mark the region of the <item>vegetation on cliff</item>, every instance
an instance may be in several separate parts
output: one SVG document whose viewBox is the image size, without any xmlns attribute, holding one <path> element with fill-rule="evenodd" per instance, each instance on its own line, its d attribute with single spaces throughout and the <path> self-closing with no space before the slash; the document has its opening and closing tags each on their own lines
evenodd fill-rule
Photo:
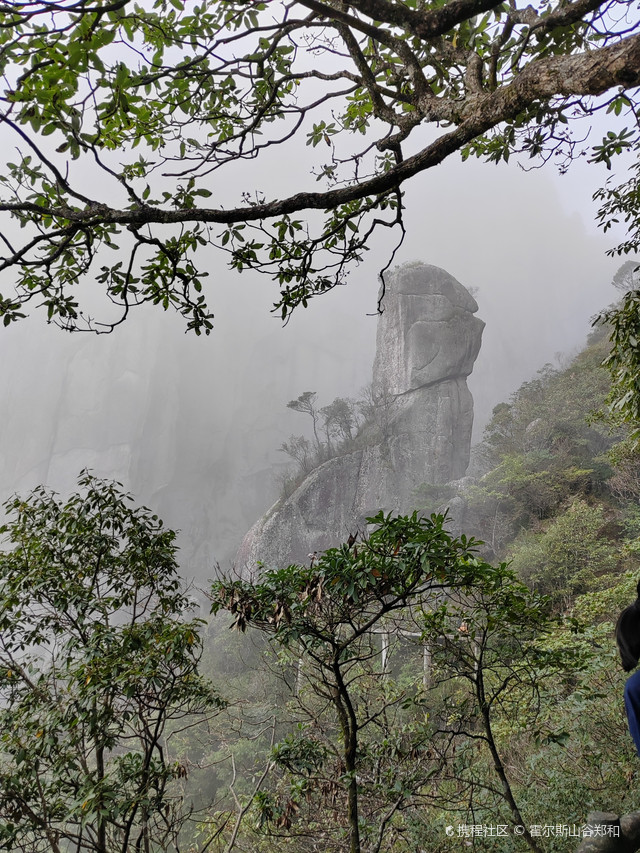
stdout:
<svg viewBox="0 0 640 853">
<path fill-rule="evenodd" d="M 391 395 L 383 389 L 378 391 L 370 384 L 361 389 L 359 398 L 341 397 L 324 406 L 319 406 L 316 391 L 304 391 L 297 399 L 287 402 L 287 409 L 307 415 L 311 420 L 313 438 L 308 438 L 303 434 L 292 434 L 287 441 L 283 442 L 279 449 L 295 462 L 295 467 L 282 477 L 282 497 L 288 497 L 313 470 L 328 460 L 353 451 L 363 446 L 379 441 L 389 434 L 390 424 Z"/>
<path fill-rule="evenodd" d="M 640 808 L 636 784 L 637 758 L 627 727 L 622 699 L 624 680 L 612 634 L 618 612 L 635 597 L 640 546 L 640 461 L 634 445 L 622 429 L 593 414 L 604 408 L 610 382 L 601 364 L 608 351 L 607 331 L 596 327 L 583 351 L 561 368 L 547 366 L 496 409 L 474 460 L 475 476 L 466 480 L 462 529 L 485 541 L 475 559 L 478 575 L 471 585 L 421 608 L 411 607 L 369 640 L 366 652 L 349 658 L 355 707 L 368 723 L 357 746 L 356 790 L 362 802 L 360 849 L 451 851 L 451 844 L 470 843 L 478 850 L 493 850 L 499 832 L 501 849 L 571 851 L 578 847 L 587 813 L 595 809 L 622 814 Z M 294 613 L 284 596 L 284 578 L 265 577 L 272 621 L 250 603 L 263 583 L 223 587 L 237 623 L 246 606 L 276 640 L 295 632 L 295 640 L 277 646 L 280 663 L 288 668 L 291 695 L 277 710 L 284 737 L 272 754 L 275 774 L 256 801 L 260 833 L 286 841 L 291 850 L 308 850 L 310 836 L 322 839 L 323 849 L 347 849 L 350 823 L 347 791 L 353 780 L 340 754 L 345 745 L 331 704 L 337 699 L 298 646 L 307 631 L 313 637 L 314 618 Z M 338 586 L 323 585 L 324 607 L 345 608 L 344 585 L 357 567 L 358 543 L 342 546 Z M 417 496 L 430 511 L 458 496 L 458 485 L 424 485 Z M 298 578 L 303 606 L 314 606 L 304 590 L 327 568 L 313 557 L 309 567 L 290 567 L 288 578 Z M 347 615 L 357 625 L 353 600 Z M 487 587 L 487 571 L 497 580 Z"/>
<path fill-rule="evenodd" d="M 640 808 L 635 751 L 627 730 L 622 700 L 624 679 L 612 637 L 616 614 L 635 597 L 640 547 L 640 460 L 632 440 L 591 415 L 604 405 L 609 383 L 600 365 L 607 352 L 606 334 L 597 329 L 584 350 L 562 369 L 547 366 L 495 410 L 466 485 L 464 528 L 486 544 L 450 533 L 443 515 L 376 516 L 369 531 L 300 564 L 266 570 L 254 578 L 218 577 L 210 592 L 214 617 L 207 626 L 186 616 L 190 602 L 176 579 L 173 537 L 150 512 L 132 509 L 117 487 L 85 478 L 82 493 L 65 504 L 42 490 L 10 505 L 17 519 L 4 529 L 15 547 L 0 557 L 3 631 L 0 659 L 2 705 L 0 849 L 63 851 L 67 842 L 98 853 L 126 850 L 129 836 L 145 851 L 269 851 L 275 843 L 295 853 L 321 851 L 447 853 L 460 844 L 507 851 L 573 851 L 590 809 L 627 813 Z M 424 486 L 419 494 L 430 508 L 456 497 L 455 486 Z M 349 417 L 324 440 L 354 440 Z M 314 418 L 315 398 L 309 392 L 291 403 Z M 336 400 L 326 411 L 349 416 L 349 407 Z M 319 448 L 328 419 L 315 424 Z"/>
</svg>

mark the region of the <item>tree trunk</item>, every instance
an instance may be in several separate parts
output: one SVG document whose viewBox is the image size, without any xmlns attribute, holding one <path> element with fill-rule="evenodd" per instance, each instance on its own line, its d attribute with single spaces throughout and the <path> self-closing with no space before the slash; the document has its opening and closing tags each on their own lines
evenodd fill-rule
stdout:
<svg viewBox="0 0 640 853">
<path fill-rule="evenodd" d="M 349 849 L 350 853 L 361 853 L 361 847 L 359 829 L 358 798 L 358 785 L 356 775 L 357 749 L 358 744 L 357 733 L 357 722 L 348 691 L 343 679 L 338 660 L 334 660 L 332 667 L 336 688 L 334 698 L 334 705 L 336 709 L 343 738 L 344 758 L 346 773 L 349 779 L 347 790 L 348 797 L 347 810 L 347 817 L 350 841 Z"/>
<path fill-rule="evenodd" d="M 542 853 L 542 848 L 532 836 L 527 826 L 516 802 L 500 755 L 496 745 L 492 729 L 489 707 L 485 695 L 482 662 L 480 657 L 477 661 L 475 684 L 476 695 L 482 718 L 486 741 L 491 754 L 495 770 L 501 782 L 504 797 L 509 807 L 515 824 L 523 828 L 523 839 L 534 853 Z"/>
<path fill-rule="evenodd" d="M 350 830 L 350 853 L 360 853 L 361 849 L 359 831 L 358 799 L 357 790 L 357 783 L 354 766 L 350 778 L 348 790 L 348 819 Z M 346 771 L 349 772 L 349 767 Z"/>
</svg>

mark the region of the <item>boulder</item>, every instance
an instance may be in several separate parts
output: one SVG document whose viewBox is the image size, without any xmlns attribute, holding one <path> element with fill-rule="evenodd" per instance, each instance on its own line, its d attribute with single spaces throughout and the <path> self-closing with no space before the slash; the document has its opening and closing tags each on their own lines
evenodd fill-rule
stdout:
<svg viewBox="0 0 640 853">
<path fill-rule="evenodd" d="M 250 530 L 237 553 L 236 566 L 246 573 L 254 570 L 258 560 L 268 565 L 306 561 L 309 555 L 345 540 L 349 534 L 364 530 L 366 518 L 381 509 L 387 512 L 411 512 L 415 490 L 422 482 L 441 484 L 463 477 L 468 466 L 474 405 L 466 382 L 479 351 L 484 323 L 474 316 L 478 306 L 470 293 L 445 270 L 425 264 L 411 264 L 389 276 L 384 293 L 383 312 L 378 321 L 376 353 L 373 368 L 373 390 L 376 418 L 363 428 L 357 440 L 358 449 L 326 461 L 309 474 L 290 497 L 278 501 Z"/>
<path fill-rule="evenodd" d="M 576 850 L 576 853 L 636 853 L 640 848 L 640 812 L 633 812 L 620 817 L 612 813 L 604 812 L 593 812 L 588 815 L 587 822 L 583 830 L 583 841 Z"/>
</svg>

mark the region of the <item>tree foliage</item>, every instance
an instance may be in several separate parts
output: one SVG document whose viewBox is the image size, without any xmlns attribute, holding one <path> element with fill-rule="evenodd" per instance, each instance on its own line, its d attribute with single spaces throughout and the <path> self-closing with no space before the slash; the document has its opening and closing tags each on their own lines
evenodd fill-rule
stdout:
<svg viewBox="0 0 640 853">
<path fill-rule="evenodd" d="M 388 789 L 376 784 L 369 798 L 357 780 L 367 765 L 364 745 L 367 731 L 376 728 L 399 701 L 376 691 L 368 664 L 379 656 L 372 646 L 372 633 L 385 625 L 393 632 L 394 619 L 414 606 L 426 606 L 450 589 L 475 583 L 481 567 L 473 555 L 474 541 L 451 537 L 444 528 L 444 516 L 421 519 L 417 515 L 393 517 L 381 514 L 368 520 L 377 527 L 363 541 L 329 549 L 309 566 L 292 565 L 284 569 L 267 569 L 256 582 L 226 579 L 215 582 L 212 588 L 212 612 L 226 610 L 233 614 L 235 627 L 244 632 L 249 625 L 273 636 L 278 643 L 298 656 L 305 678 L 323 705 L 332 710 L 340 749 L 336 756 L 340 770 L 333 778 L 334 794 L 343 804 L 338 817 L 322 828 L 323 836 L 334 845 L 343 837 L 352 853 L 364 849 L 378 852 L 395 813 L 408 807 L 421 783 Z M 317 740 L 307 738 L 279 746 L 276 757 L 280 765 L 304 771 L 323 764 L 326 756 Z M 365 680 L 372 689 L 370 695 L 363 695 L 360 684 Z"/>
<path fill-rule="evenodd" d="M 0 11 L 0 65 L 4 88 L 2 121 L 9 153 L 2 175 L 1 212 L 21 228 L 3 227 L 0 270 L 15 277 L 0 299 L 0 312 L 6 325 L 23 316 L 29 302 L 43 306 L 49 319 L 67 328 L 112 329 L 137 304 L 150 302 L 179 310 L 195 333 L 210 332 L 212 319 L 195 253 L 208 244 L 228 253 L 231 268 L 266 271 L 281 291 L 273 308 L 285 318 L 298 305 L 344 281 L 347 266 L 361 259 L 376 229 L 394 227 L 402 234 L 402 185 L 456 153 L 498 163 L 516 152 L 542 161 L 558 154 L 563 165 L 582 150 L 573 119 L 606 109 L 617 123 L 591 152 L 591 160 L 610 166 L 617 153 L 638 148 L 635 89 L 640 81 L 640 37 L 631 4 L 608 0 L 547 0 L 524 6 L 486 0 L 354 0 L 348 4 L 311 0 L 280 4 L 254 0 L 204 0 L 197 4 L 174 0 L 62 0 L 25 3 L 8 0 Z M 292 168 L 302 141 L 315 150 L 317 190 L 306 186 L 306 165 L 293 195 L 274 199 L 238 171 L 248 160 L 268 163 L 270 149 L 281 148 Z M 621 214 L 628 216 L 630 235 L 623 252 L 637 246 L 637 171 L 622 187 L 604 187 L 600 219 L 605 228 Z M 79 301 L 77 284 L 95 279 L 118 308 L 116 315 L 95 320 Z M 219 180 L 228 172 L 238 192 L 229 200 L 222 197 Z"/>
<path fill-rule="evenodd" d="M 173 737 L 222 705 L 220 698 L 198 672 L 201 620 L 187 618 L 191 603 L 178 578 L 173 534 L 150 510 L 133 508 L 118 486 L 85 474 L 79 479 L 80 491 L 65 501 L 39 487 L 27 499 L 14 498 L 4 506 L 12 519 L 1 529 L 12 549 L 0 554 L 0 849 L 29 853 L 74 851 L 96 853 L 179 849 L 179 834 L 190 813 L 181 793 L 187 767 L 173 748 Z"/>
<path fill-rule="evenodd" d="M 592 500 L 608 491 L 607 480 L 614 473 L 605 452 L 616 442 L 616 435 L 599 419 L 594 419 L 594 411 L 603 409 L 610 385 L 607 373 L 600 365 L 609 351 L 604 329 L 598 329 L 586 348 L 561 369 L 546 364 L 531 381 L 526 382 L 505 402 L 496 406 L 481 443 L 474 451 L 477 480 L 467 491 L 464 524 L 468 532 L 485 541 L 485 557 L 501 560 L 506 557 L 509 544 L 524 530 L 537 531 L 557 515 L 567 510 L 575 498 Z"/>
<path fill-rule="evenodd" d="M 372 442 L 385 438 L 380 425 L 384 405 L 382 395 L 374 393 L 368 385 L 361 390 L 361 399 L 336 398 L 329 404 L 320 408 L 317 404 L 317 392 L 307 391 L 287 403 L 287 408 L 311 416 L 314 440 L 313 445 L 304 435 L 291 435 L 288 441 L 281 444 L 279 450 L 291 457 L 299 467 L 293 476 L 285 476 L 283 483 L 283 494 L 288 495 L 299 483 L 301 478 L 329 459 L 356 449 L 362 429 L 367 433 L 361 438 L 361 442 Z"/>
<path fill-rule="evenodd" d="M 536 813 L 526 818 L 518 802 L 517 777 L 506 758 L 512 747 L 504 736 L 505 724 L 511 735 L 526 731 L 550 738 L 557 738 L 557 721 L 542 720 L 542 707 L 551 683 L 569 669 L 575 673 L 580 667 L 580 661 L 572 648 L 545 648 L 545 639 L 558 631 L 558 624 L 549 616 L 547 600 L 518 581 L 506 563 L 490 570 L 479 571 L 475 584 L 464 590 L 453 590 L 439 607 L 423 614 L 424 626 L 423 640 L 430 645 L 435 678 L 444 689 L 442 707 L 435 711 L 438 721 L 432 736 L 441 764 L 439 791 L 432 798 L 434 807 L 453 810 L 468 802 L 465 822 L 490 824 L 510 824 L 523 826 L 523 839 L 533 851 L 541 851 L 540 841 L 529 832 Z M 500 781 L 498 786 L 492 784 L 495 777 Z"/>
<path fill-rule="evenodd" d="M 528 584 L 550 596 L 556 608 L 560 611 L 567 610 L 577 594 L 591 590 L 603 575 L 610 575 L 617 565 L 618 553 L 614 545 L 603 533 L 607 520 L 602 507 L 591 507 L 582 500 L 575 500 L 564 512 L 550 522 L 542 533 L 522 534 L 513 545 L 513 568 Z"/>
<path fill-rule="evenodd" d="M 303 849 L 310 834 L 327 849 L 409 851 L 451 840 L 434 830 L 434 817 L 449 813 L 461 817 L 506 814 L 509 821 L 524 825 L 497 733 L 505 717 L 524 727 L 536 723 L 544 682 L 574 662 L 576 655 L 535 645 L 556 626 L 548 615 L 545 599 L 527 589 L 504 564 L 494 568 L 476 556 L 476 542 L 453 538 L 443 527 L 444 518 L 394 517 L 381 514 L 368 520 L 376 528 L 363 540 L 327 550 L 309 565 L 267 570 L 255 581 L 222 579 L 212 585 L 212 612 L 229 611 L 241 632 L 252 626 L 272 637 L 293 674 L 293 717 L 298 724 L 272 752 L 278 778 L 256 798 L 260 831 L 294 842 L 292 849 Z M 406 676 L 394 677 L 383 649 L 403 634 L 415 637 L 420 645 Z M 527 832 L 524 839 L 534 851 L 541 848 Z M 422 655 L 430 654 L 426 671 Z"/>
<path fill-rule="evenodd" d="M 621 265 L 616 272 L 612 280 L 612 284 L 615 288 L 623 293 L 636 288 L 639 279 L 640 267 L 638 260 L 628 260 Z"/>
<path fill-rule="evenodd" d="M 631 439 L 637 444 L 640 439 L 640 289 L 630 289 L 624 295 L 620 304 L 604 312 L 597 318 L 597 322 L 606 323 L 610 328 L 611 351 L 603 362 L 611 374 L 612 387 L 607 401 L 614 421 L 629 423 L 633 428 Z"/>
<path fill-rule="evenodd" d="M 614 574 L 612 549 L 600 535 L 604 512 L 576 500 L 538 535 L 546 548 L 542 569 L 609 568 L 606 587 L 576 598 L 584 577 L 566 594 L 572 617 L 549 618 L 549 602 L 524 586 L 504 563 L 494 568 L 478 556 L 476 542 L 448 534 L 442 518 L 375 516 L 369 536 L 313 556 L 310 565 L 265 570 L 255 581 L 222 578 L 212 586 L 212 610 L 231 613 L 237 634 L 210 625 L 216 644 L 208 664 L 240 700 L 232 716 L 215 725 L 213 743 L 190 738 L 193 722 L 219 706 L 219 699 L 198 673 L 200 621 L 187 618 L 188 599 L 176 578 L 173 536 L 148 510 L 134 510 L 118 487 L 84 475 L 80 492 L 65 502 L 41 489 L 6 506 L 12 518 L 3 530 L 13 548 L 0 555 L 0 848 L 34 853 L 72 849 L 108 853 L 134 850 L 271 850 L 276 842 L 299 853 L 313 849 L 444 853 L 452 848 L 446 825 L 520 824 L 526 832 L 504 839 L 505 851 L 548 849 L 533 828 L 540 823 L 583 823 L 588 808 L 633 809 L 639 802 L 630 781 L 636 759 L 620 703 L 623 675 L 616 663 L 610 618 L 633 598 L 638 573 Z M 183 787 L 191 753 L 204 751 L 212 767 L 195 779 L 195 793 L 217 801 L 198 827 L 188 823 Z M 248 650 L 260 672 L 251 674 L 240 659 L 251 631 L 275 641 Z M 285 673 L 285 688 L 264 679 L 275 668 Z M 473 846 L 488 851 L 496 845 L 492 838 L 477 838 Z M 628 543 L 631 567 L 637 564 L 638 541 Z M 552 848 L 569 852 L 576 844 L 564 837 Z M 627 461 L 628 444 L 617 454 Z"/>
</svg>

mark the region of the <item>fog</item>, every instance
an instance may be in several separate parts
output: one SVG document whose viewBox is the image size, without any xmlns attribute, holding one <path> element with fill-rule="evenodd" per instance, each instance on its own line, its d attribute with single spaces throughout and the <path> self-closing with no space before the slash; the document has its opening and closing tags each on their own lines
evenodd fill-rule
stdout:
<svg viewBox="0 0 640 853">
<path fill-rule="evenodd" d="M 287 409 L 285 403 L 306 390 L 316 390 L 323 405 L 337 396 L 355 396 L 369 380 L 375 342 L 378 272 L 385 264 L 398 236 L 386 233 L 375 237 L 375 247 L 343 286 L 297 310 L 286 327 L 269 311 L 277 296 L 276 286 L 258 275 L 231 273 L 213 251 L 200 261 L 209 271 L 206 297 L 217 318 L 210 337 L 185 336 L 182 318 L 149 306 L 137 311 L 110 336 L 70 335 L 45 324 L 39 314 L 0 332 L 2 420 L 0 450 L 1 499 L 43 483 L 62 492 L 72 488 L 79 471 L 87 466 L 100 476 L 118 479 L 144 503 L 159 511 L 167 524 L 180 529 L 183 572 L 203 579 L 211 575 L 216 560 L 228 565 L 244 533 L 277 496 L 286 460 L 278 448 L 291 434 L 304 431 L 303 416 Z M 418 260 L 444 267 L 475 294 L 486 327 L 482 349 L 469 383 L 475 400 L 477 438 L 495 406 L 543 365 L 583 344 L 592 315 L 615 298 L 609 282 L 621 261 L 604 255 L 616 236 L 606 239 L 594 229 L 591 193 L 605 176 L 597 169 L 578 164 L 574 174 L 560 178 L 551 168 L 527 173 L 515 165 L 499 167 L 452 161 L 414 180 L 406 194 L 407 237 L 396 258 L 397 263 Z"/>
</svg>

